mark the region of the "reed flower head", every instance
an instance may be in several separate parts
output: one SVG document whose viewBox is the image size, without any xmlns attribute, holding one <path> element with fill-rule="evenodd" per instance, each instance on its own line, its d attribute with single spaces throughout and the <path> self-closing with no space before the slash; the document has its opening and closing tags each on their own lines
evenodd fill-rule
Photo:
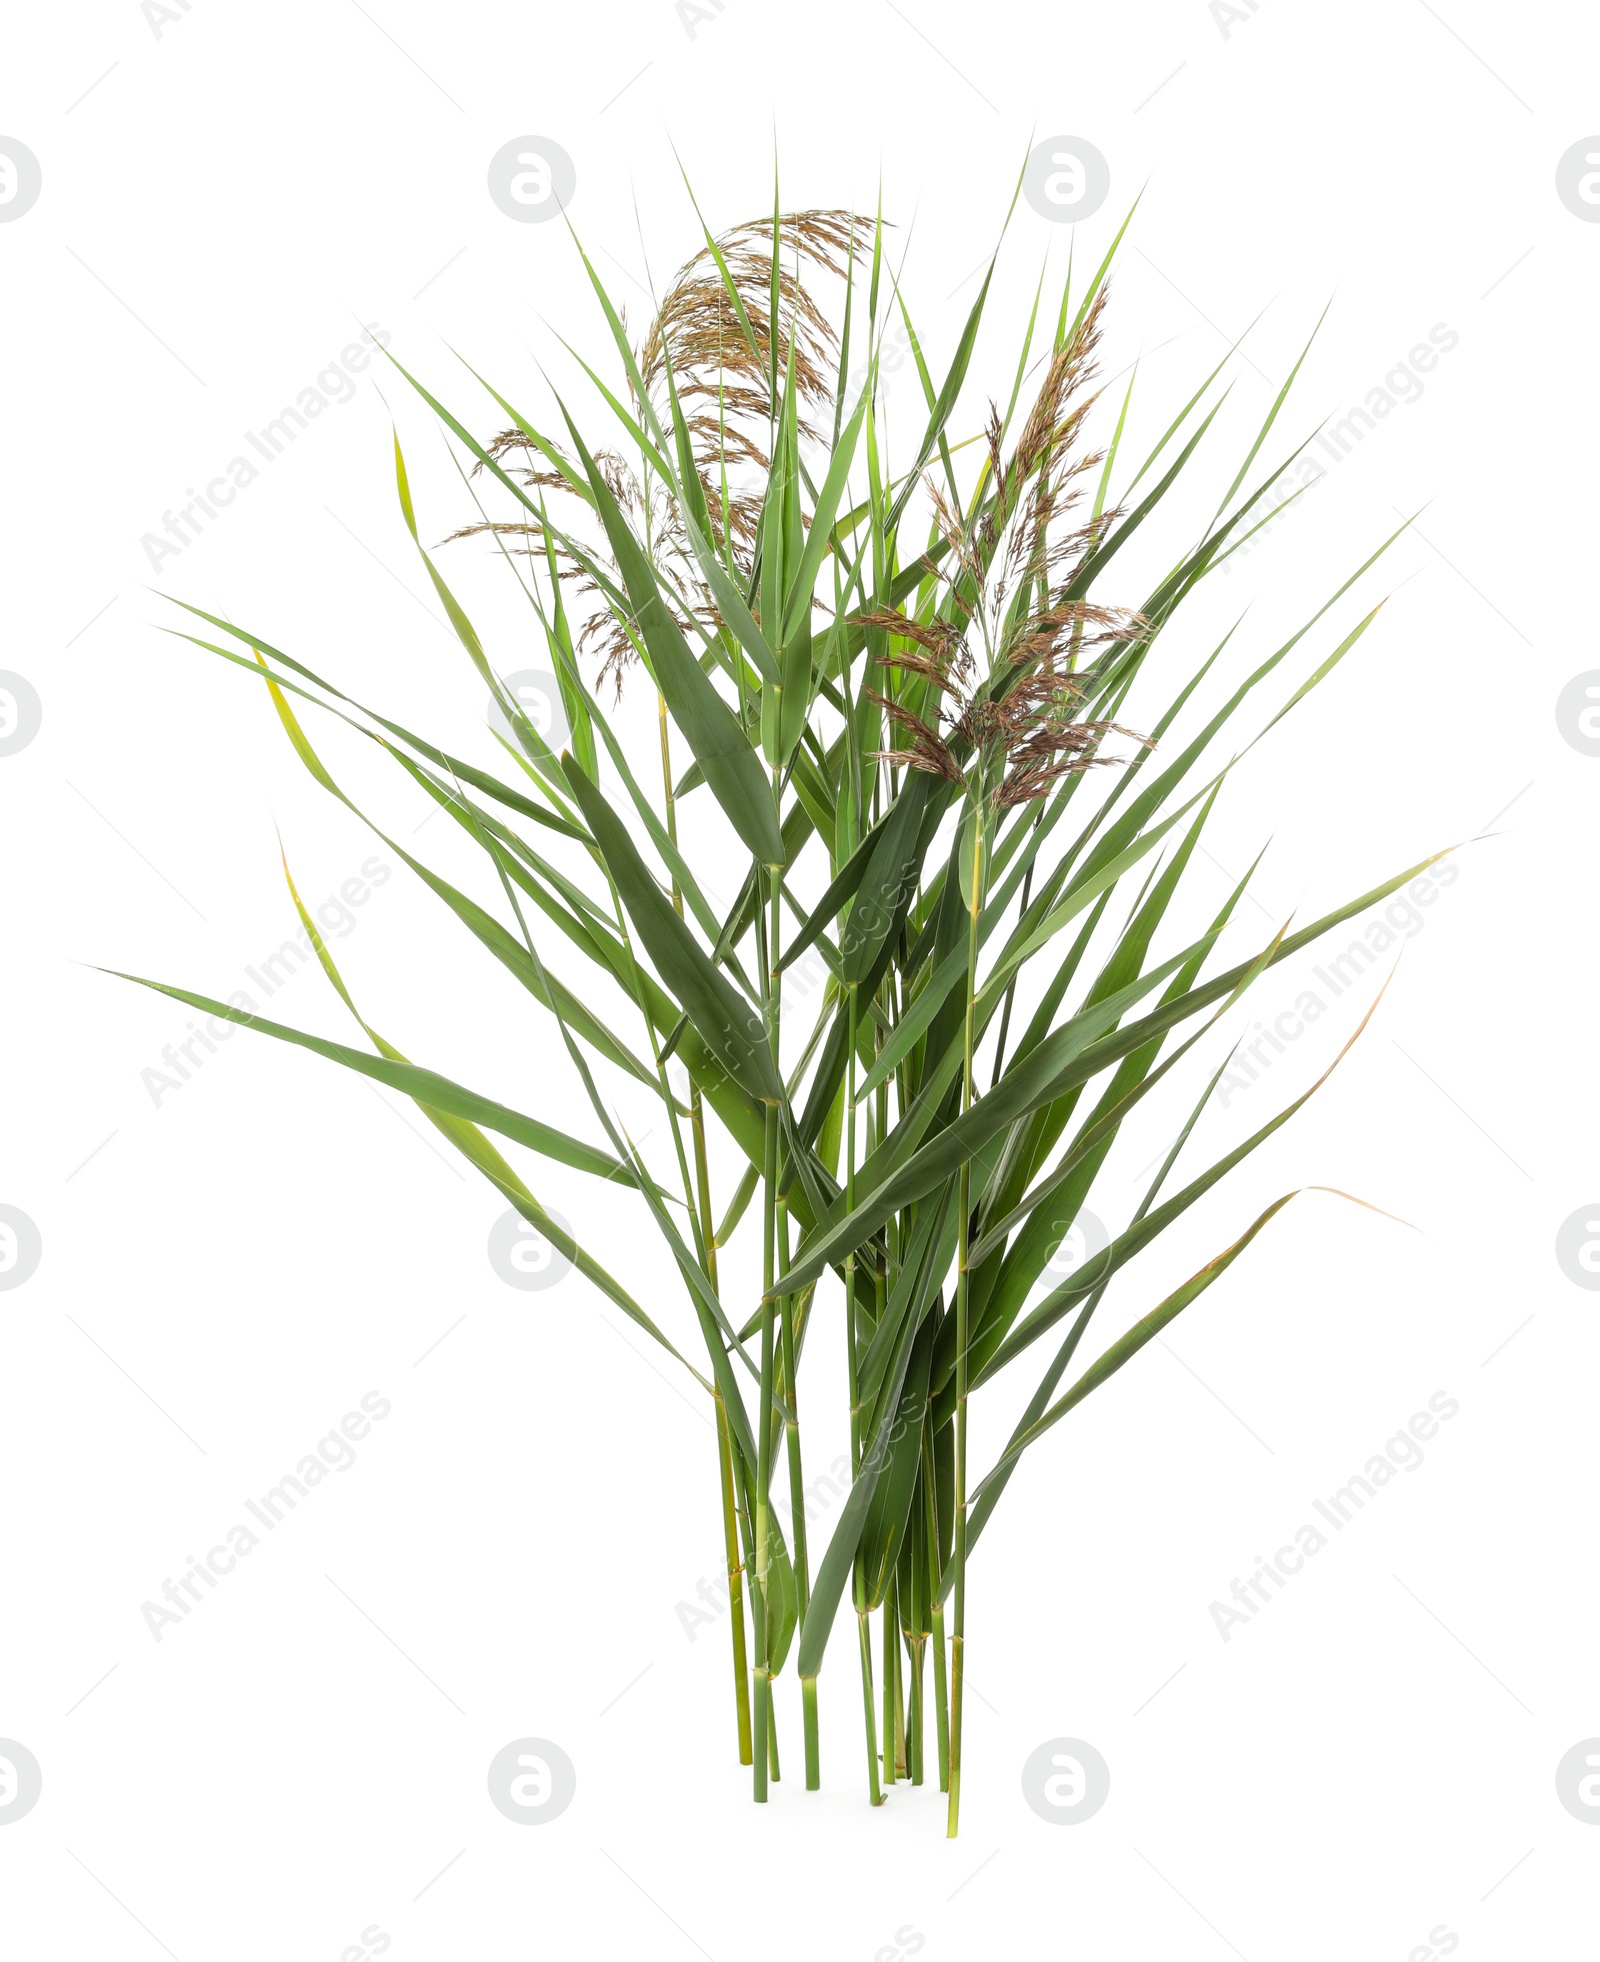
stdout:
<svg viewBox="0 0 1600 1962">
<path fill-rule="evenodd" d="M 627 392 L 636 412 L 648 406 L 660 426 L 671 427 L 670 395 L 676 391 L 713 547 L 745 581 L 753 568 L 764 491 L 743 481 L 767 472 L 774 375 L 789 376 L 804 407 L 798 427 L 809 441 L 821 439 L 812 417 L 833 405 L 839 338 L 814 288 L 823 277 L 838 281 L 873 238 L 871 223 L 845 211 L 807 209 L 778 219 L 777 313 L 772 311 L 774 221 L 768 217 L 732 227 L 679 268 L 633 357 L 644 395 L 629 373 Z M 595 568 L 602 568 L 613 593 L 625 583 L 604 539 L 578 542 L 562 527 L 525 517 L 461 526 L 443 542 L 490 534 L 508 541 L 511 553 L 543 559 L 548 548 L 586 615 L 577 639 L 617 698 L 639 654 L 633 622 L 616 614 Z M 607 485 L 649 548 L 681 632 L 693 632 L 691 613 L 720 630 L 721 616 L 689 540 L 679 494 L 652 471 L 607 448 L 594 453 Z M 566 470 L 549 468 L 543 447 L 517 427 L 499 432 L 487 446 L 488 456 L 526 487 L 561 497 L 580 495 L 581 476 L 565 448 L 558 451 Z"/>
<path fill-rule="evenodd" d="M 1081 447 L 1105 296 L 1103 288 L 1076 331 L 1052 354 L 1013 453 L 1004 455 L 1001 416 L 993 402 L 985 429 L 986 471 L 971 500 L 974 521 L 928 472 L 924 480 L 935 527 L 946 549 L 941 565 L 925 559 L 930 576 L 921 617 L 882 605 L 856 615 L 855 622 L 887 636 L 888 648 L 876 661 L 910 684 L 874 698 L 905 741 L 876 752 L 877 759 L 967 785 L 997 810 L 1039 800 L 1065 777 L 1121 760 L 1101 753 L 1105 737 L 1116 734 L 1148 748 L 1150 741 L 1117 722 L 1080 713 L 1099 676 L 1081 663 L 1095 648 L 1125 652 L 1150 631 L 1141 613 L 1079 597 L 1077 576 L 1086 556 L 1124 513 L 1115 509 L 1060 529 L 1083 495 L 1080 479 L 1106 459 Z"/>
</svg>

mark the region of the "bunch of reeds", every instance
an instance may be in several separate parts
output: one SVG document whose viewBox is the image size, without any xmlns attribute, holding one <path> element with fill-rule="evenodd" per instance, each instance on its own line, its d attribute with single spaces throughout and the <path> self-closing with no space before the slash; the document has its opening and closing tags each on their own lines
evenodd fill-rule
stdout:
<svg viewBox="0 0 1600 1962">
<path fill-rule="evenodd" d="M 739 1750 L 760 1801 L 779 1766 L 772 1684 L 792 1658 L 799 1678 L 806 1786 L 819 1785 L 818 1676 L 842 1604 L 857 1620 L 867 1791 L 926 1777 L 930 1673 L 936 1774 L 955 1834 L 961 1793 L 966 1607 L 970 1559 L 1022 1456 L 1222 1275 L 1291 1196 L 1285 1193 L 1073 1375 L 1080 1344 L 1113 1283 L 1139 1288 L 1136 1258 L 1294 1114 L 1304 1096 L 1179 1186 L 1173 1175 L 1216 1076 L 1167 1123 L 1172 1148 L 1111 1242 L 1039 1299 L 1038 1285 L 1128 1119 L 1265 970 L 1419 875 L 1421 864 L 1215 973 L 1211 954 L 1250 883 L 1247 873 L 1195 939 L 1154 953 L 1232 762 L 1210 762 L 1242 713 L 1385 546 L 1203 719 L 1185 714 L 1226 644 L 1180 674 L 1154 656 L 1187 598 L 1264 522 L 1258 502 L 1287 460 L 1258 461 L 1284 405 L 1284 385 L 1211 519 L 1134 607 L 1105 598 L 1123 548 L 1174 496 L 1213 423 L 1213 372 L 1136 469 L 1120 452 L 1132 382 L 1095 442 L 1095 374 L 1112 250 L 1083 288 L 1028 316 L 1008 401 L 964 436 L 956 425 L 994 264 L 939 381 L 909 332 L 925 408 L 914 451 L 889 456 L 878 360 L 893 315 L 912 326 L 877 223 L 839 211 L 775 214 L 712 238 L 677 276 L 637 345 L 584 257 L 621 369 L 614 387 L 581 360 L 606 409 L 603 442 L 571 415 L 540 429 L 491 388 L 504 431 L 484 440 L 403 372 L 464 451 L 476 517 L 453 533 L 489 541 L 523 589 L 559 682 L 569 742 L 557 755 L 509 691 L 428 549 L 416 546 L 454 630 L 515 735 L 488 769 L 365 707 L 258 634 L 191 608 L 231 643 L 187 637 L 260 676 L 305 767 L 348 805 L 299 721 L 308 701 L 377 743 L 484 855 L 487 904 L 466 895 L 384 833 L 385 841 L 553 1020 L 593 1111 L 588 1140 L 413 1063 L 365 1021 L 297 894 L 303 928 L 374 1053 L 318 1038 L 175 986 L 163 992 L 401 1089 L 524 1217 L 683 1368 L 714 1407 Z M 546 1210 L 490 1134 L 629 1194 L 661 1235 L 662 1282 L 646 1307 Z M 824 1547 L 807 1544 L 800 1365 L 817 1316 L 843 1320 L 852 1485 Z M 1018 1364 L 1038 1377 L 1003 1450 L 976 1478 L 967 1455 L 971 1398 Z M 665 1146 L 647 1163 L 602 1086 L 617 1071 L 658 1100 Z M 656 696 L 659 740 L 631 758 L 616 735 L 601 680 Z M 715 874 L 679 849 L 679 805 L 717 806 Z M 829 975 L 814 1014 L 785 1016 L 785 974 L 813 949 Z M 1331 671 L 1370 625 L 1373 608 L 1265 716 L 1269 728 Z M 733 1292 L 726 1249 L 745 1223 L 761 1242 L 759 1291 Z M 397 439 L 398 500 L 413 542 L 419 531 Z M 856 401 L 845 399 L 853 352 L 867 375 Z M 1121 720 L 1141 677 L 1142 727 Z"/>
</svg>

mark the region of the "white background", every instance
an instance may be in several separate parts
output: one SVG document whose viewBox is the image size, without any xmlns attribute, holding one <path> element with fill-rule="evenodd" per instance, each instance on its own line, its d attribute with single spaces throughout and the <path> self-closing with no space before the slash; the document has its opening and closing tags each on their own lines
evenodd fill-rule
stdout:
<svg viewBox="0 0 1600 1962">
<path fill-rule="evenodd" d="M 0 662 L 39 691 L 42 733 L 0 765 L 10 919 L 0 1197 L 39 1225 L 43 1262 L 0 1306 L 0 1730 L 41 1762 L 42 1800 L 0 1835 L 0 1939 L 18 1957 L 320 1958 L 574 1955 L 1395 1957 L 1589 1953 L 1599 1837 L 1557 1802 L 1556 1762 L 1600 1727 L 1592 1518 L 1596 1301 L 1557 1266 L 1557 1229 L 1596 1197 L 1592 841 L 1600 763 L 1562 740 L 1556 695 L 1599 660 L 1592 632 L 1594 297 L 1600 233 L 1557 198 L 1557 160 L 1596 129 L 1600 36 L 1577 9 L 1146 2 L 1136 8 L 728 3 L 692 28 L 666 0 L 557 9 L 392 0 L 272 8 L 82 0 L 10 13 L 0 63 L 0 127 L 42 160 L 43 197 L 0 234 L 5 630 Z M 186 1030 L 186 1010 L 94 971 L 113 966 L 224 994 L 293 930 L 273 827 L 313 905 L 385 850 L 304 776 L 253 682 L 165 633 L 175 594 L 244 623 L 370 702 L 491 762 L 481 689 L 441 618 L 395 508 L 388 422 L 400 421 L 429 543 L 473 515 L 425 410 L 379 362 L 189 547 L 153 571 L 140 541 L 372 323 L 482 436 L 503 423 L 451 348 L 542 421 L 577 375 L 556 330 L 612 373 L 607 337 L 564 226 L 512 224 L 485 192 L 488 157 L 519 134 L 552 137 L 577 163 L 572 219 L 634 325 L 698 239 L 673 144 L 715 229 L 769 209 L 775 131 L 788 207 L 884 202 L 909 247 L 904 286 L 935 369 L 947 358 L 1031 140 L 1077 133 L 1111 160 L 1112 195 L 1076 239 L 1081 267 L 1148 185 L 1116 274 L 1104 372 L 1146 355 L 1128 439 L 1137 454 L 1255 317 L 1212 467 L 1215 496 L 1331 294 L 1274 451 L 1361 402 L 1442 322 L 1460 342 L 1161 643 L 1168 685 L 1248 606 L 1229 680 L 1274 649 L 1399 522 L 1421 520 L 1264 689 L 1252 731 L 1371 604 L 1396 595 L 1339 673 L 1238 769 L 1213 821 L 1214 903 L 1270 835 L 1245 944 L 1486 829 L 1412 938 L 1374 1023 L 1324 1092 L 1125 1285 L 1120 1327 L 1292 1185 L 1342 1186 L 1409 1225 L 1313 1193 L 1297 1201 L 1204 1303 L 1038 1450 L 974 1563 L 967 1791 L 956 1844 L 932 1786 L 866 1809 L 850 1630 L 822 1673 L 824 1793 L 802 1793 L 792 1672 L 779 1687 L 785 1777 L 759 1812 L 733 1757 L 724 1615 L 689 1639 L 680 1610 L 720 1554 L 710 1427 L 583 1282 L 515 1293 L 486 1260 L 497 1195 L 442 1159 L 402 1100 L 243 1032 L 157 1104 L 142 1076 Z M 365 1012 L 409 1055 L 593 1136 L 552 1029 L 398 866 L 333 944 Z M 158 1643 L 140 1610 L 371 1391 L 393 1405 L 358 1452 Z M 1209 1609 L 1442 1390 L 1460 1414 L 1279 1596 L 1224 1642 Z M 1009 228 L 964 417 L 1006 392 L 1042 256 L 1058 281 L 1070 235 L 1021 204 Z M 531 1169 L 533 1186 L 679 1332 L 690 1325 L 641 1214 L 576 1176 Z M 1204 1164 L 1325 1067 L 1377 988 L 1372 974 L 1196 1136 Z M 577 1766 L 577 1801 L 537 1831 L 502 1819 L 484 1788 L 491 1756 L 527 1735 L 557 1741 Z M 1108 1805 L 1066 1830 L 1025 1806 L 1022 1761 L 1056 1736 L 1089 1740 L 1112 1767 Z M 312 733 L 394 836 L 464 864 L 413 795 L 323 720 Z M 503 671 L 538 663 L 502 569 L 466 545 L 443 558 Z M 841 1364 L 818 1311 L 815 1470 L 840 1450 Z M 1119 1150 L 1095 1208 L 1119 1224 L 1168 1117 Z M 273 1009 L 343 1040 L 340 1007 L 313 971 Z M 1289 1006 L 1306 968 L 1262 982 L 1256 1014 Z M 909 443 L 916 384 L 902 368 L 888 413 Z M 1175 553 L 1210 513 L 1196 501 L 1163 540 Z M 975 1419 L 976 1463 L 1004 1432 L 994 1410 Z"/>
</svg>

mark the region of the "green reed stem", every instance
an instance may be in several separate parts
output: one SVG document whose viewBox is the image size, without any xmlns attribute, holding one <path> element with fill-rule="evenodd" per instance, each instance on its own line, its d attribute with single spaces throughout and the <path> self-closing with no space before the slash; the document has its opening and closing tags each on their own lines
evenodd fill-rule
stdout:
<svg viewBox="0 0 1600 1962">
<path fill-rule="evenodd" d="M 940 1573 L 940 1540 L 932 1421 L 925 1419 L 922 1443 L 923 1476 L 932 1632 L 936 1743 L 940 1791 L 947 1792 L 949 1780 L 949 1717 L 947 1687 L 944 1609 L 939 1595 Z"/>
<path fill-rule="evenodd" d="M 753 1760 L 744 1611 L 743 1566 L 739 1552 L 738 1523 L 734 1484 L 731 1443 L 725 1404 L 719 1392 L 715 1396 L 720 1478 L 722 1491 L 725 1548 L 732 1633 L 732 1651 L 740 1764 L 749 1765 Z"/>
<path fill-rule="evenodd" d="M 757 1451 L 756 1530 L 756 1598 L 761 1604 L 756 1640 L 754 1727 L 754 1796 L 757 1803 L 766 1801 L 771 1710 L 771 1683 L 768 1614 L 770 1567 L 770 1484 L 771 1476 L 774 1344 L 774 1313 L 770 1293 L 774 1279 L 774 1195 L 777 1173 L 778 1116 L 775 1104 L 766 1106 L 765 1119 L 763 1202 L 764 1220 L 763 1287 Z"/>
<path fill-rule="evenodd" d="M 752 1763 L 751 1720 L 744 1611 L 743 1565 L 739 1547 L 739 1517 L 726 1406 L 720 1392 L 715 1393 L 719 1472 L 728 1583 L 737 1731 L 741 1766 Z M 711 1194 L 701 1087 L 690 1079 L 690 1118 L 695 1174 L 694 1215 L 699 1219 L 698 1237 L 707 1276 L 713 1291 L 719 1293 L 716 1233 Z M 658 692 L 658 730 L 667 830 L 674 844 L 677 840 L 676 805 L 670 754 L 670 725 L 665 698 Z M 680 918 L 684 916 L 684 900 L 674 878 L 672 889 L 673 904 Z M 671 1096 L 664 1070 L 660 1071 L 664 1096 Z M 647 1014 L 645 1018 L 654 1050 L 654 1029 Z"/>
<path fill-rule="evenodd" d="M 896 1782 L 896 1761 L 895 1660 L 896 1635 L 894 1625 L 892 1582 L 883 1600 L 881 1637 L 882 1657 L 882 1765 L 883 1782 L 886 1788 Z"/>
<path fill-rule="evenodd" d="M 782 1363 L 788 1412 L 785 1422 L 793 1541 L 792 1555 L 796 1580 L 799 1623 L 803 1626 L 810 1600 L 810 1585 L 802 1453 L 798 1415 L 796 1305 L 794 1295 L 784 1295 L 781 1304 Z M 807 1790 L 820 1789 L 820 1753 L 816 1680 L 813 1676 L 802 1688 L 802 1713 Z M 787 1204 L 780 1196 L 777 1205 L 777 1249 L 779 1278 L 787 1271 L 789 1260 Z"/>
<path fill-rule="evenodd" d="M 879 1779 L 871 1653 L 863 1562 L 858 1552 L 853 1569 L 853 1596 L 858 1619 L 867 1765 L 870 1802 L 874 1807 L 884 1802 Z M 862 1453 L 862 1421 L 859 1376 L 859 1338 L 855 1292 L 856 1257 L 853 1247 L 844 1258 L 844 1277 L 852 1480 L 860 1476 Z M 854 1208 L 856 1180 L 857 1116 L 855 1103 L 859 999 L 856 986 L 851 984 L 848 997 L 848 1050 L 845 1106 L 846 1212 Z"/>
<path fill-rule="evenodd" d="M 923 1687 L 925 1655 L 927 1636 L 919 1634 L 908 1638 L 907 1643 L 911 1664 L 909 1685 L 907 1759 L 911 1781 L 915 1787 L 924 1783 L 924 1706 Z"/>
<path fill-rule="evenodd" d="M 904 1781 L 908 1775 L 908 1745 L 907 1734 L 905 1654 L 900 1625 L 898 1582 L 895 1583 L 892 1603 L 886 1606 L 887 1624 L 891 1632 L 894 1689 L 892 1706 L 893 1726 L 893 1757 L 897 1779 Z"/>
<path fill-rule="evenodd" d="M 969 1323 L 970 1163 L 964 1159 L 959 1171 L 959 1195 L 956 1354 L 954 1577 L 947 1837 L 958 1835 L 963 1711 L 967 1517 L 967 1423 Z M 972 1106 L 976 977 L 984 855 L 982 785 L 975 813 L 966 987 L 962 1107 L 963 1113 Z"/>
</svg>

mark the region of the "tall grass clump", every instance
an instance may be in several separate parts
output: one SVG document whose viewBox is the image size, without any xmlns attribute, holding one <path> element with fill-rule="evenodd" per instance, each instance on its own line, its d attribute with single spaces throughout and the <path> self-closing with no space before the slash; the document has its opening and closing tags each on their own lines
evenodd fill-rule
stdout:
<svg viewBox="0 0 1600 1962">
<path fill-rule="evenodd" d="M 475 762 L 364 706 L 259 634 L 189 607 L 218 637 L 184 636 L 259 678 L 305 768 L 354 811 L 301 722 L 308 703 L 371 739 L 482 856 L 479 898 L 379 834 L 553 1023 L 589 1107 L 570 1131 L 413 1062 L 366 1021 L 290 881 L 305 934 L 371 1049 L 318 1038 L 181 987 L 145 984 L 401 1090 L 527 1221 L 682 1368 L 711 1405 L 730 1614 L 734 1732 L 758 1802 L 779 1770 L 774 1683 L 793 1664 L 808 1790 L 820 1784 L 818 1676 L 842 1609 L 855 1619 L 867 1794 L 936 1777 L 956 1833 L 962 1784 L 968 1590 L 978 1543 L 1025 1454 L 1219 1279 L 1293 1195 L 1227 1227 L 1221 1251 L 1152 1306 L 1136 1259 L 1287 1121 L 1309 1091 L 1211 1164 L 1174 1176 L 1224 1059 L 1162 1122 L 1171 1148 L 1110 1243 L 1041 1295 L 1038 1285 L 1136 1107 L 1159 1113 L 1177 1069 L 1264 971 L 1415 878 L 1430 859 L 1223 968 L 1213 952 L 1250 886 L 1247 873 L 1192 938 L 1191 864 L 1234 761 L 1339 664 L 1377 612 L 1337 638 L 1322 623 L 1386 544 L 1206 714 L 1196 697 L 1230 638 L 1196 664 L 1165 657 L 1181 607 L 1264 520 L 1257 501 L 1298 452 L 1266 455 L 1289 385 L 1278 394 L 1210 518 L 1182 509 L 1183 544 L 1147 591 L 1127 593 L 1122 549 L 1188 492 L 1218 409 L 1215 371 L 1138 463 L 1121 450 L 1130 393 L 1102 408 L 1095 383 L 1111 259 L 1022 322 L 1008 400 L 973 416 L 965 393 L 993 263 L 942 375 L 930 371 L 886 255 L 884 226 L 840 211 L 775 213 L 704 240 L 636 342 L 584 256 L 614 356 L 611 381 L 578 355 L 598 407 L 531 421 L 493 388 L 494 426 L 479 435 L 401 367 L 461 452 L 464 494 L 454 532 L 504 560 L 558 679 L 569 740 L 557 755 L 522 709 L 421 537 L 397 438 L 399 508 L 446 614 L 507 729 Z M 624 1196 L 659 1234 L 660 1277 L 641 1302 L 543 1204 L 504 1151 L 513 1146 L 605 1183 L 596 1215 L 608 1225 Z M 803 1418 L 842 1392 L 852 1483 L 824 1544 L 807 1540 Z M 915 356 L 916 440 L 891 452 L 878 362 L 896 315 Z M 1004 1376 L 1016 1421 L 977 1474 L 969 1453 L 972 1400 Z M 819 1317 L 841 1338 L 845 1381 L 800 1376 Z M 1129 1298 L 1116 1337 L 1084 1366 L 1078 1350 L 1113 1284 Z M 658 1111 L 649 1162 L 615 1113 L 626 1081 Z M 643 694 L 653 712 L 633 754 L 618 737 L 618 698 Z M 826 986 L 801 1000 L 786 979 L 803 955 L 826 963 Z M 988 1574 L 989 1585 L 1018 1612 L 1027 1576 Z"/>
</svg>

